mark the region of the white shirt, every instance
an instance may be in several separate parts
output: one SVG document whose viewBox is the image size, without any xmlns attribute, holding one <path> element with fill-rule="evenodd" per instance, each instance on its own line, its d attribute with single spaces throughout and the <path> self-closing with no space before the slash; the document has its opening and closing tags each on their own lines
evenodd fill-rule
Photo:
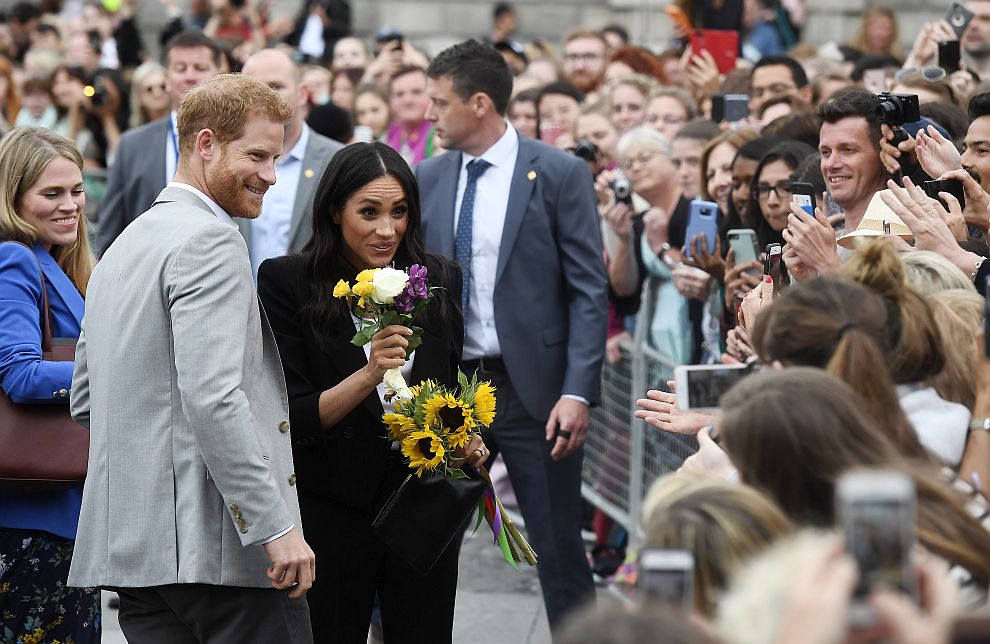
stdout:
<svg viewBox="0 0 990 644">
<path fill-rule="evenodd" d="M 195 195 L 205 202 L 213 212 L 219 221 L 236 229 L 238 228 L 236 223 L 217 203 L 204 193 L 191 185 L 179 182 L 170 181 L 166 187 L 183 189 Z M 263 545 L 282 537 L 293 529 L 294 525 L 290 526 L 267 538 L 257 541 L 252 545 Z"/>
<path fill-rule="evenodd" d="M 299 139 L 291 150 L 276 161 L 277 182 L 268 188 L 263 200 L 260 218 L 250 221 L 250 255 L 253 273 L 256 280 L 259 266 L 264 260 L 285 255 L 288 250 L 290 230 L 298 185 L 306 149 L 310 139 L 310 130 L 304 123 Z"/>
<path fill-rule="evenodd" d="M 198 197 L 206 203 L 221 222 L 237 229 L 238 227 L 236 223 L 229 214 L 220 207 L 214 200 L 198 189 L 191 185 L 182 182 L 170 181 L 166 186 L 170 188 L 180 188 L 189 191 Z"/>
<path fill-rule="evenodd" d="M 177 170 L 178 158 L 177 114 L 174 110 L 170 112 L 170 126 L 167 131 L 165 144 L 166 148 L 165 153 L 165 181 L 168 185 L 172 180 Z"/>
<path fill-rule="evenodd" d="M 477 180 L 473 215 L 470 275 L 470 298 L 465 320 L 467 332 L 462 357 L 466 360 L 502 355 L 494 321 L 494 290 L 499 251 L 505 220 L 510 188 L 519 149 L 519 137 L 512 125 L 506 122 L 506 130 L 498 140 L 479 157 L 492 164 Z M 454 231 L 457 230 L 461 204 L 467 184 L 467 164 L 477 157 L 464 152 L 462 158 L 454 209 Z"/>
<path fill-rule="evenodd" d="M 300 52 L 307 54 L 315 58 L 321 58 L 325 52 L 324 29 L 322 19 L 314 13 L 310 13 L 305 21 L 303 30 L 301 34 L 298 47 Z"/>
</svg>

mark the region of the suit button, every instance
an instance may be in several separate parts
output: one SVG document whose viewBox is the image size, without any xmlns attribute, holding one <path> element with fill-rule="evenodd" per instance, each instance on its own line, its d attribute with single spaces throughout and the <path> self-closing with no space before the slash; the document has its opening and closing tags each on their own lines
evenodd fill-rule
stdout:
<svg viewBox="0 0 990 644">
<path fill-rule="evenodd" d="M 344 438 L 350 439 L 353 438 L 353 431 L 349 428 L 345 428 L 342 433 L 343 433 Z"/>
<path fill-rule="evenodd" d="M 242 515 L 239 510 L 233 513 L 236 520 L 240 521 L 242 519 Z"/>
<path fill-rule="evenodd" d="M 63 398 L 68 396 L 69 391 L 63 388 L 59 390 L 59 396 Z"/>
<path fill-rule="evenodd" d="M 235 502 L 231 502 L 229 505 L 230 509 L 236 512 L 239 508 L 238 504 Z"/>
<path fill-rule="evenodd" d="M 241 525 L 239 529 L 241 533 L 247 533 L 248 531 L 248 529 L 246 525 Z"/>
<path fill-rule="evenodd" d="M 52 398 L 54 399 L 59 397 L 59 393 L 60 392 L 56 391 L 52 393 Z"/>
<path fill-rule="evenodd" d="M 289 431 L 290 427 L 290 425 L 288 421 L 283 420 L 279 425 L 278 427 L 280 432 L 285 433 Z"/>
<path fill-rule="evenodd" d="M 296 476 L 297 475 L 293 474 L 288 478 L 288 482 L 290 486 L 294 486 L 296 482 Z"/>
</svg>

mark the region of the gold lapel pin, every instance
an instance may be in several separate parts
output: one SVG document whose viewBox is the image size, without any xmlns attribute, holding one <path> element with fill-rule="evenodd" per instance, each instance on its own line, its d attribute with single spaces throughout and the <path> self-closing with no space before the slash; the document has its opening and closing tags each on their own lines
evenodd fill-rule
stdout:
<svg viewBox="0 0 990 644">
<path fill-rule="evenodd" d="M 530 171 L 527 176 L 530 181 L 535 180 L 535 179 L 537 175 L 535 171 Z"/>
<path fill-rule="evenodd" d="M 312 178 L 315 174 L 314 170 L 312 169 L 306 169 L 303 175 L 307 178 Z"/>
</svg>

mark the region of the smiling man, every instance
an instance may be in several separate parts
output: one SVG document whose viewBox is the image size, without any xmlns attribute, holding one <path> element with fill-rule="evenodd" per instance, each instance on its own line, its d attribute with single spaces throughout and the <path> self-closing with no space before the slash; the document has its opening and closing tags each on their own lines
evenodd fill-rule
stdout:
<svg viewBox="0 0 990 644">
<path fill-rule="evenodd" d="M 72 417 L 90 428 L 90 459 L 69 582 L 72 586 L 112 588 L 121 596 L 120 625 L 129 642 L 218 642 L 222 641 L 313 642 L 304 595 L 315 576 L 315 556 L 302 537 L 289 430 L 287 394 L 274 338 L 255 293 L 246 246 L 232 218 L 258 218 L 265 193 L 275 182 L 275 160 L 279 157 L 292 111 L 269 86 L 243 75 L 221 75 L 190 91 L 178 112 L 179 165 L 174 180 L 163 189 L 152 207 L 128 227 L 99 263 L 89 283 L 86 314 L 77 350 L 71 400 Z"/>
<path fill-rule="evenodd" d="M 855 230 L 861 221 L 870 202 L 876 192 L 885 188 L 889 176 L 880 159 L 879 142 L 881 138 L 880 125 L 875 113 L 877 103 L 874 95 L 864 90 L 850 90 L 837 93 L 834 97 L 819 106 L 818 114 L 823 121 L 820 132 L 821 169 L 832 199 L 845 211 L 845 231 Z"/>
</svg>

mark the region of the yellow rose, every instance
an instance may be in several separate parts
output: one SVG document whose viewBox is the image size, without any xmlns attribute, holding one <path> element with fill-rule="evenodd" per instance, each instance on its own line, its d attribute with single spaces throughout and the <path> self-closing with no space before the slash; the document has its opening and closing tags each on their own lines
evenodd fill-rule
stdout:
<svg viewBox="0 0 990 644">
<path fill-rule="evenodd" d="M 371 283 L 373 280 L 376 274 L 380 269 L 367 269 L 362 271 L 357 275 L 356 280 L 359 283 Z"/>
<path fill-rule="evenodd" d="M 344 280 L 340 280 L 336 285 L 333 290 L 333 297 L 337 298 L 348 297 L 351 293 L 350 285 Z"/>
<path fill-rule="evenodd" d="M 370 295 L 374 289 L 373 283 L 371 282 L 358 281 L 353 287 L 353 294 L 362 298 Z"/>
</svg>

